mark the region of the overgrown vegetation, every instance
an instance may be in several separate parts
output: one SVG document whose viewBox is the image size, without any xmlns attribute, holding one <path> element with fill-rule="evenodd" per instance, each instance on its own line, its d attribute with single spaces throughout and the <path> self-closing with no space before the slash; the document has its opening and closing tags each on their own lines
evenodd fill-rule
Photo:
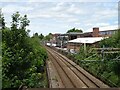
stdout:
<svg viewBox="0 0 120 90">
<path fill-rule="evenodd" d="M 82 46 L 80 46 L 80 50 L 79 53 L 75 54 L 72 54 L 59 50 L 58 51 L 65 55 L 72 60 L 82 67 L 89 72 L 95 76 L 100 79 L 107 84 L 112 87 L 120 87 L 120 52 L 116 53 L 105 53 L 99 52 L 95 50 L 91 50 L 92 48 L 96 48 L 94 46 L 90 45 L 88 45 L 86 51 L 87 49 L 86 53 L 82 53 L 84 52 L 84 47 Z M 104 48 L 120 48 L 120 32 L 118 29 L 118 32 L 111 37 L 103 40 L 98 44 L 99 48 L 103 48 L 104 45 Z"/>
<path fill-rule="evenodd" d="M 11 28 L 9 28 L 5 27 L 1 29 L 2 31 L 2 68 L 2 88 L 13 88 L 18 87 L 21 85 L 25 85 L 32 88 L 33 87 L 46 87 L 47 85 L 45 70 L 45 60 L 47 59 L 47 55 L 46 51 L 40 44 L 40 39 L 37 37 L 30 37 L 29 35 L 29 31 L 26 30 L 26 26 L 28 26 L 30 22 L 27 17 L 27 15 L 24 15 L 22 18 L 19 13 L 20 12 L 17 12 L 12 15 L 12 17 Z"/>
<path fill-rule="evenodd" d="M 119 61 L 120 57 L 120 51 L 119 53 L 99 53 L 96 51 L 91 51 L 92 46 L 88 46 L 87 49 L 88 53 L 87 51 L 87 54 L 82 53 L 83 51 L 84 53 L 84 51 L 83 47 L 80 48 L 80 52 L 74 56 L 75 58 L 76 61 L 77 59 L 77 63 L 91 73 L 102 80 L 108 84 L 112 87 L 120 87 L 120 60 Z M 104 45 L 104 48 L 120 48 L 120 34 L 119 29 L 117 33 L 116 31 L 116 34 L 109 38 L 103 40 L 99 43 L 99 47 L 102 48 Z M 104 54 L 104 56 L 102 55 Z"/>
</svg>

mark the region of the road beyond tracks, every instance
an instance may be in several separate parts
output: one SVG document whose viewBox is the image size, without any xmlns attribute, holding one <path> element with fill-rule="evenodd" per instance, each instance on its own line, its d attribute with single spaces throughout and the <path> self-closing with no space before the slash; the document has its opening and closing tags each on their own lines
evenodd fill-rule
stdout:
<svg viewBox="0 0 120 90">
<path fill-rule="evenodd" d="M 72 61 L 70 60 L 66 57 L 50 48 L 51 47 L 46 47 L 48 54 L 48 58 L 49 60 L 47 62 L 47 69 L 49 84 L 49 88 L 109 88 L 109 86 L 105 84 L 101 81 L 90 74 L 82 68 Z"/>
</svg>

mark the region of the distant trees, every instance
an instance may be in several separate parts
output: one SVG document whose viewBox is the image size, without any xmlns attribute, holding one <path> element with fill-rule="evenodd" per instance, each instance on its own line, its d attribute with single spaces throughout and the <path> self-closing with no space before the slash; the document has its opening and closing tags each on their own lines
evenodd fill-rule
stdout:
<svg viewBox="0 0 120 90">
<path fill-rule="evenodd" d="M 12 23 L 11 21 L 12 25 L 11 23 L 11 29 L 18 29 L 18 27 L 20 20 L 20 16 L 19 12 L 17 12 L 13 14 L 12 17 Z"/>
<path fill-rule="evenodd" d="M 69 30 L 68 29 L 67 33 L 72 32 L 77 32 L 81 33 L 84 32 L 80 29 L 73 28 Z"/>
<path fill-rule="evenodd" d="M 21 19 L 20 25 L 22 30 L 23 29 L 26 29 L 26 26 L 28 26 L 30 22 L 27 18 L 27 15 L 25 15 L 19 19 Z"/>
<path fill-rule="evenodd" d="M 36 33 L 32 35 L 34 36 L 32 37 L 38 37 L 38 33 Z"/>
<path fill-rule="evenodd" d="M 50 40 L 52 37 L 52 33 L 49 33 L 49 34 L 45 36 L 41 33 L 41 34 L 36 33 L 32 35 L 34 36 L 32 37 L 37 37 L 41 40 L 45 40 L 50 41 Z"/>
<path fill-rule="evenodd" d="M 50 40 L 52 37 L 52 33 L 50 33 L 44 37 L 44 39 L 50 41 Z"/>
<path fill-rule="evenodd" d="M 41 32 L 40 36 L 38 33 L 35 33 L 35 35 L 34 33 L 32 37 L 36 37 L 40 39 L 41 40 L 45 39 L 44 38 L 44 36 Z"/>
<path fill-rule="evenodd" d="M 12 17 L 12 23 L 11 21 L 12 25 L 11 23 L 11 28 L 18 29 L 26 29 L 26 26 L 28 26 L 30 22 L 27 18 L 27 15 L 25 15 L 22 17 L 21 18 L 19 12 L 17 12 L 13 14 Z M 18 28 L 18 26 L 19 26 L 19 27 Z"/>
<path fill-rule="evenodd" d="M 38 37 L 41 39 L 39 40 L 43 40 L 44 39 L 44 35 L 41 33 Z"/>
</svg>

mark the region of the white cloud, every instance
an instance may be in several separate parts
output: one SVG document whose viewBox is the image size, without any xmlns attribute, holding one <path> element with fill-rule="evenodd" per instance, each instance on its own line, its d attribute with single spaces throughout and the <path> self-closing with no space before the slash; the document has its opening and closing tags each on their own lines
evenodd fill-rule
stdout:
<svg viewBox="0 0 120 90">
<path fill-rule="evenodd" d="M 32 19 L 37 18 L 51 18 L 51 15 L 47 14 L 31 14 L 27 17 Z"/>
<path fill-rule="evenodd" d="M 108 26 L 103 26 L 99 27 L 99 31 L 111 30 L 118 29 L 118 25 L 110 25 Z M 92 32 L 93 31 L 93 27 L 92 27 L 88 29 L 87 28 L 86 32 Z"/>
<path fill-rule="evenodd" d="M 98 23 L 94 26 L 109 26 L 111 24 L 107 23 Z"/>
<path fill-rule="evenodd" d="M 36 9 L 31 13 L 29 14 L 29 18 L 54 18 L 52 19 L 58 18 L 62 18 L 60 19 L 65 18 L 71 18 L 72 16 L 73 15 L 69 14 L 63 10 L 67 7 L 64 6 L 64 3 L 58 3 L 56 4 L 58 5 L 54 6 L 54 3 L 50 3 L 53 4 L 53 6 L 49 7 L 49 5 L 47 8 L 41 7 L 43 8 Z"/>
<path fill-rule="evenodd" d="M 69 7 L 66 11 L 69 13 L 78 14 L 85 14 L 86 12 L 83 7 L 82 9 L 78 7 L 74 4 L 71 4 L 70 9 Z"/>
<path fill-rule="evenodd" d="M 93 26 L 93 24 L 89 23 L 87 23 L 86 26 Z"/>
<path fill-rule="evenodd" d="M 56 6 L 52 8 L 53 11 L 57 11 L 65 9 L 64 4 L 64 2 L 60 2 L 59 4 L 58 2 Z"/>
<path fill-rule="evenodd" d="M 98 28 L 101 30 L 99 31 L 110 30 L 118 29 L 118 25 L 109 25 L 111 26 L 106 26 Z"/>
<path fill-rule="evenodd" d="M 48 11 L 46 12 L 42 11 L 44 12 L 38 12 L 40 11 L 36 12 L 38 11 L 34 12 L 28 16 L 30 17 L 28 18 L 52 18 L 50 19 L 54 18 L 52 19 L 59 18 L 70 18 L 71 16 L 72 15 L 64 14 L 63 12 L 63 14 L 55 12 Z"/>
<path fill-rule="evenodd" d="M 76 18 L 71 18 L 65 21 L 69 22 L 75 22 L 80 21 Z"/>
<path fill-rule="evenodd" d="M 90 24 L 90 23 L 93 24 L 93 23 L 96 24 L 96 23 L 99 23 L 100 24 L 101 23 L 101 24 L 106 24 L 104 22 L 110 22 L 110 20 L 112 20 L 113 18 L 117 20 L 118 17 L 117 11 L 115 10 L 112 11 L 111 12 L 109 11 L 110 12 L 106 11 L 106 12 L 104 11 L 102 12 L 102 10 L 99 10 L 98 12 L 100 13 L 93 13 L 93 14 L 88 15 L 88 17 L 84 19 L 83 23 Z M 97 12 L 97 11 L 96 12 Z M 105 12 L 105 13 L 104 13 Z"/>
<path fill-rule="evenodd" d="M 75 25 L 80 25 L 82 23 L 76 22 Z"/>
<path fill-rule="evenodd" d="M 104 5 L 101 3 L 91 3 L 67 2 L 68 3 L 64 2 L 37 2 L 37 1 L 35 2 L 31 0 L 28 0 L 30 1 L 22 5 L 21 3 L 9 4 L 4 4 L 3 10 L 3 14 L 4 12 L 6 17 L 10 17 L 10 13 L 12 14 L 13 12 L 18 11 L 21 13 L 23 13 L 23 12 L 28 15 L 28 19 L 30 19 L 31 23 L 30 22 L 30 27 L 29 29 L 33 32 L 37 32 L 37 31 L 45 34 L 46 33 L 49 31 L 50 32 L 63 32 L 64 34 L 64 31 L 74 27 L 79 28 L 81 28 L 86 31 L 89 28 L 91 28 L 95 26 L 105 26 L 117 24 L 114 22 L 117 21 L 117 11 L 115 7 L 118 4 L 115 4 L 115 6 L 111 5 L 112 3 L 106 3 L 106 5 Z M 105 6 L 108 4 L 109 6 L 110 7 Z M 38 24 L 36 26 L 36 23 L 40 23 Z M 7 19 L 6 21 L 8 21 Z M 45 30 L 47 31 L 44 31 Z"/>
<path fill-rule="evenodd" d="M 118 21 L 115 21 L 114 24 L 118 24 Z"/>
<path fill-rule="evenodd" d="M 4 6 L 2 9 L 3 13 L 12 13 L 17 11 L 22 12 L 26 12 L 34 9 L 31 7 L 26 7 L 15 5 L 6 5 L 8 6 Z"/>
<path fill-rule="evenodd" d="M 116 16 L 118 14 L 118 10 L 117 9 L 113 9 L 107 8 L 109 9 L 106 9 L 102 10 L 104 9 L 100 10 L 100 8 L 98 12 L 95 12 L 95 14 L 99 16 L 110 17 Z M 96 15 L 96 17 L 97 17 L 97 16 Z"/>
<path fill-rule="evenodd" d="M 25 2 L 118 2 L 120 0 L 29 0 L 27 1 Z M 24 0 L 11 0 L 13 1 L 7 0 L 2 1 L 4 0 L 0 0 L 0 2 L 24 2 L 26 1 Z"/>
</svg>

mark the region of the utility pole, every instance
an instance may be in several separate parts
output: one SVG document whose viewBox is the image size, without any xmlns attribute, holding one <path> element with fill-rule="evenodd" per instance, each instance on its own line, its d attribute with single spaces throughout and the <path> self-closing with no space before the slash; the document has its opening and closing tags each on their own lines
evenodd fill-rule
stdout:
<svg viewBox="0 0 120 90">
<path fill-rule="evenodd" d="M 102 54 L 102 61 L 104 61 L 104 47 L 105 49 L 104 44 L 101 52 Z"/>
<path fill-rule="evenodd" d="M 86 56 L 86 43 L 84 43 L 84 53 Z"/>
<path fill-rule="evenodd" d="M 62 48 L 62 39 L 61 41 L 61 50 Z"/>
</svg>

